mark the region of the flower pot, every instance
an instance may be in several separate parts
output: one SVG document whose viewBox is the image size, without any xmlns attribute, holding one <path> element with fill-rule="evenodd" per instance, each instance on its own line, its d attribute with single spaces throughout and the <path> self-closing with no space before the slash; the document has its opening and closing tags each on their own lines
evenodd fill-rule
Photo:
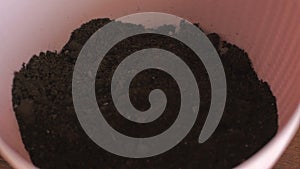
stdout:
<svg viewBox="0 0 300 169">
<path fill-rule="evenodd" d="M 52 50 L 59 51 L 68 39 L 72 31 L 83 23 L 95 18 L 109 17 L 114 18 L 138 12 L 162 12 L 176 15 L 194 22 L 198 22 L 205 31 L 219 33 L 223 39 L 239 46 L 247 51 L 255 69 L 259 76 L 270 84 L 272 90 L 277 99 L 279 118 L 279 130 L 275 137 L 257 153 L 236 168 L 270 168 L 280 156 L 299 127 L 300 119 L 300 79 L 298 73 L 300 73 L 300 24 L 299 20 L 300 12 L 300 1 L 272 0 L 259 1 L 247 0 L 191 0 L 187 1 L 181 0 L 154 0 L 150 1 L 128 0 L 97 0 L 75 1 L 68 0 L 40 1 L 36 0 L 24 1 L 11 0 L 0 2 L 0 106 L 0 153 L 14 168 L 34 168 L 21 140 L 17 122 L 13 111 L 11 90 L 14 71 L 18 71 L 23 63 L 28 61 L 33 54 L 37 54 L 41 51 Z"/>
</svg>

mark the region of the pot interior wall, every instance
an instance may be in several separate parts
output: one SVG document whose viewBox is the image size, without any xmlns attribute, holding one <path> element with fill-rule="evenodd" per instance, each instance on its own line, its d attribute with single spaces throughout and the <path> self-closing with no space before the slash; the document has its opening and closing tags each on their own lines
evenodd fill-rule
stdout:
<svg viewBox="0 0 300 169">
<path fill-rule="evenodd" d="M 32 55 L 47 50 L 60 50 L 62 46 L 68 39 L 71 31 L 93 18 L 106 17 L 115 18 L 137 12 L 163 12 L 177 15 L 193 22 L 198 22 L 205 31 L 218 33 L 226 40 L 239 46 L 247 51 L 259 76 L 270 84 L 273 92 L 277 98 L 279 117 L 279 134 L 289 121 L 299 104 L 300 96 L 300 80 L 298 74 L 300 70 L 300 62 L 299 58 L 300 50 L 300 24 L 298 20 L 300 15 L 300 1 L 272 0 L 259 1 L 245 0 L 228 0 L 224 1 L 216 0 L 192 0 L 188 1 L 180 0 L 154 0 L 145 2 L 137 0 L 104 0 L 100 1 L 90 0 L 77 2 L 65 0 L 55 1 L 41 1 L 35 0 L 28 2 L 14 0 L 0 3 L 0 49 L 1 53 L 0 60 L 0 71 L 1 75 L 0 88 L 0 136 L 3 141 L 18 154 L 30 160 L 21 141 L 11 102 L 11 89 L 13 72 L 19 70 L 23 62 L 27 62 Z M 10 162 L 14 163 L 11 157 L 7 157 Z M 2 149 L 2 154 L 9 156 Z"/>
</svg>

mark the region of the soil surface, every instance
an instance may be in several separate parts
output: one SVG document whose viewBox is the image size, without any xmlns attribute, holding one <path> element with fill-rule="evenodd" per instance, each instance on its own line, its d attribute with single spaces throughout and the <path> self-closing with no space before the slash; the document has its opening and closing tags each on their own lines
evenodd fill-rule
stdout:
<svg viewBox="0 0 300 169">
<path fill-rule="evenodd" d="M 168 100 L 166 108 L 162 116 L 150 123 L 144 124 L 135 123 L 126 119 L 118 113 L 113 103 L 110 91 L 111 78 L 115 69 L 122 60 L 134 52 L 142 49 L 154 47 L 167 50 L 179 56 L 190 68 L 194 74 L 198 84 L 201 98 L 199 114 L 194 126 L 188 135 L 174 148 L 160 155 L 148 158 L 136 159 L 121 157 L 110 153 L 97 146 L 86 134 L 81 127 L 75 113 L 72 97 L 72 75 L 76 59 L 82 47 L 91 35 L 105 24 L 109 23 L 110 19 L 96 19 L 85 24 L 73 32 L 70 39 L 60 52 L 52 52 L 48 51 L 32 57 L 28 63 L 23 65 L 20 71 L 15 73 L 12 92 L 14 108 L 25 147 L 35 165 L 43 169 L 141 169 L 191 169 L 204 168 L 208 169 L 225 168 L 231 168 L 243 162 L 260 149 L 276 134 L 278 126 L 276 100 L 272 93 L 268 84 L 257 77 L 246 52 L 236 46 L 221 40 L 218 34 L 212 33 L 207 35 L 219 54 L 225 70 L 227 81 L 227 99 L 224 113 L 221 121 L 217 129 L 209 140 L 202 144 L 198 144 L 198 138 L 206 118 L 210 105 L 211 89 L 208 75 L 202 63 L 191 49 L 175 39 L 157 34 L 144 34 L 131 37 L 120 42 L 109 51 L 99 67 L 95 86 L 98 104 L 105 118 L 113 128 L 122 133 L 134 137 L 150 137 L 163 132 L 175 121 L 180 105 L 180 92 L 175 80 L 168 73 L 155 69 L 151 69 L 140 72 L 132 81 L 130 87 L 130 96 L 132 104 L 139 110 L 147 110 L 150 105 L 147 99 L 151 90 L 159 88 L 164 91 Z"/>
</svg>

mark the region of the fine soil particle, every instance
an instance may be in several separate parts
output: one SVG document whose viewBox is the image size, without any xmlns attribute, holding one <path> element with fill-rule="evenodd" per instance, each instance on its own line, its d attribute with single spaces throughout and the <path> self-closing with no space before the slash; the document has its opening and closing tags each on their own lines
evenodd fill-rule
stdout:
<svg viewBox="0 0 300 169">
<path fill-rule="evenodd" d="M 231 168 L 243 162 L 260 149 L 275 135 L 278 127 L 277 122 L 277 113 L 276 100 L 272 93 L 268 84 L 258 78 L 252 67 L 251 63 L 246 52 L 236 46 L 221 40 L 218 34 L 212 33 L 207 35 L 219 54 L 224 67 L 227 80 L 227 99 L 224 114 L 218 127 L 210 139 L 202 144 L 198 144 L 198 138 L 206 118 L 210 105 L 211 89 L 207 72 L 198 57 L 186 46 L 177 40 L 157 34 L 144 34 L 131 37 L 116 44 L 107 54 L 99 67 L 95 87 L 99 107 L 109 124 L 118 131 L 131 137 L 149 137 L 161 133 L 171 126 L 178 114 L 180 102 L 180 92 L 175 80 L 168 74 L 156 69 L 151 69 L 140 72 L 132 81 L 130 87 L 130 98 L 133 105 L 139 110 L 147 110 L 150 106 L 147 99 L 151 90 L 159 88 L 165 92 L 168 102 L 163 115 L 153 122 L 146 124 L 135 123 L 127 120 L 118 113 L 113 103 L 110 91 L 110 84 L 113 72 L 121 61 L 127 56 L 146 47 L 155 47 L 171 51 L 182 59 L 192 70 L 198 83 L 201 99 L 199 114 L 194 126 L 188 135 L 174 148 L 160 155 L 148 158 L 136 159 L 121 157 L 110 153 L 97 146 L 86 134 L 81 127 L 75 113 L 72 97 L 72 75 L 75 62 L 82 47 L 92 34 L 111 20 L 108 19 L 97 19 L 83 25 L 72 33 L 71 37 L 60 53 L 48 51 L 32 57 L 28 63 L 22 67 L 20 71 L 15 73 L 12 92 L 14 110 L 16 114 L 25 148 L 29 153 L 33 163 L 43 169 L 141 169 L 162 169 Z"/>
</svg>

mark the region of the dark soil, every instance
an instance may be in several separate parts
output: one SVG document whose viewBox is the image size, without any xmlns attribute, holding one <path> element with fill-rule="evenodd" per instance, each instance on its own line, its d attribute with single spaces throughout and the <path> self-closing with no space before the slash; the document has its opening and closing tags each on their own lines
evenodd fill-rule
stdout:
<svg viewBox="0 0 300 169">
<path fill-rule="evenodd" d="M 202 127 L 206 118 L 210 103 L 211 90 L 208 76 L 203 65 L 196 55 L 185 45 L 171 38 L 153 34 L 145 34 L 132 37 L 122 41 L 109 51 L 98 70 L 96 85 L 96 92 L 99 106 L 109 124 L 120 132 L 129 136 L 140 137 L 146 137 L 153 136 L 162 132 L 172 125 L 178 113 L 180 100 L 180 91 L 174 79 L 166 73 L 159 70 L 153 69 L 143 71 L 136 76 L 131 83 L 130 90 L 132 104 L 139 110 L 146 110 L 150 106 L 147 97 L 150 91 L 157 88 L 164 90 L 168 99 L 166 110 L 160 118 L 148 124 L 139 124 L 127 120 L 117 112 L 113 104 L 110 92 L 110 82 L 113 71 L 124 58 L 134 52 L 145 48 L 154 47 L 169 50 L 182 58 L 189 66 L 196 77 L 201 95 L 200 111 L 196 122 L 190 133 L 177 146 L 163 154 L 151 158 L 135 159 L 121 157 L 110 153 L 97 146 L 85 133 L 81 127 L 75 113 L 72 98 L 72 74 L 76 59 L 83 45 L 94 32 L 110 21 L 109 19 L 98 19 L 85 24 L 80 28 L 74 31 L 69 41 L 59 53 L 49 51 L 35 56 L 16 73 L 13 83 L 13 104 L 24 144 L 34 164 L 43 169 L 141 169 L 164 169 L 231 168 L 243 162 L 260 149 L 277 133 L 277 113 L 276 100 L 272 93 L 268 84 L 258 78 L 252 67 L 251 63 L 246 52 L 236 46 L 221 40 L 217 33 L 207 34 L 220 55 L 226 73 L 228 92 L 226 105 L 223 117 L 217 129 L 211 138 L 201 145 L 197 141 Z"/>
</svg>

